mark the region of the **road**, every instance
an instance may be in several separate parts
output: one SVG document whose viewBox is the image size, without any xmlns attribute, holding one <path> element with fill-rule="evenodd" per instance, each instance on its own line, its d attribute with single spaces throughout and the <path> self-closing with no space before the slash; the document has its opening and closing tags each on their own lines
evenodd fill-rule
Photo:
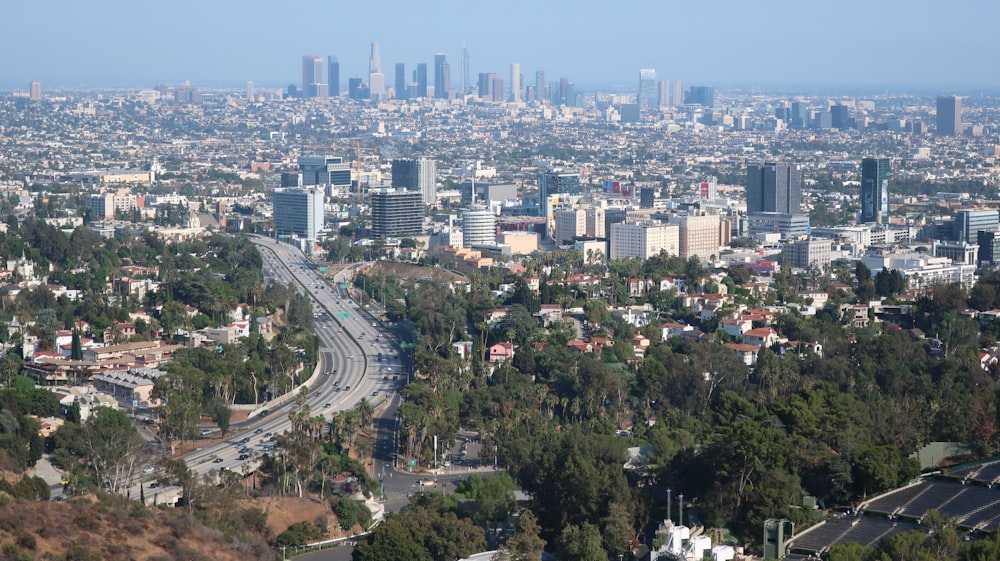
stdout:
<svg viewBox="0 0 1000 561">
<path fill-rule="evenodd" d="M 353 268 L 338 273 L 332 282 L 324 278 L 296 247 L 269 238 L 253 237 L 263 256 L 265 277 L 287 285 L 296 285 L 311 298 L 315 316 L 314 331 L 320 339 L 318 375 L 311 385 L 307 402 L 313 414 L 321 414 L 329 418 L 337 411 L 350 409 L 365 398 L 384 413 L 383 400 L 387 404 L 405 381 L 405 374 L 400 372 L 399 351 L 393 334 L 385 330 L 347 296 L 347 291 L 340 287 L 353 272 Z M 182 457 L 197 476 L 226 469 L 238 472 L 250 471 L 262 455 L 273 446 L 272 437 L 290 428 L 289 413 L 297 407 L 292 399 L 278 405 L 267 407 L 266 411 L 241 424 L 226 438 L 187 453 Z M 148 476 L 143 484 L 149 486 L 154 476 Z M 138 495 L 138 486 L 130 490 L 133 497 Z"/>
</svg>

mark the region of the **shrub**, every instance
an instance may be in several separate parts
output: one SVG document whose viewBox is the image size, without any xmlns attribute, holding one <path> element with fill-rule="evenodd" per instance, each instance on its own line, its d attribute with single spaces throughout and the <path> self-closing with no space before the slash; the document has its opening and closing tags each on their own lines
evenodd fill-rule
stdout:
<svg viewBox="0 0 1000 561">
<path fill-rule="evenodd" d="M 310 522 L 298 522 L 290 526 L 276 538 L 275 543 L 278 546 L 292 547 L 306 544 L 321 539 L 325 536 L 325 530 L 322 528 Z"/>
</svg>

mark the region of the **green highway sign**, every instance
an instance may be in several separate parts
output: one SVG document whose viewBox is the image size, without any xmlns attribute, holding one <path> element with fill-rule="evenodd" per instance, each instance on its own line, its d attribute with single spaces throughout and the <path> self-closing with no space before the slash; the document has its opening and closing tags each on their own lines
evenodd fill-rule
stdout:
<svg viewBox="0 0 1000 561">
<path fill-rule="evenodd" d="M 345 319 L 349 318 L 349 313 L 345 312 L 341 312 L 336 314 L 338 318 Z"/>
<path fill-rule="evenodd" d="M 342 283 L 344 284 L 339 284 L 338 287 L 342 289 L 348 289 L 352 286 L 350 284 Z"/>
</svg>

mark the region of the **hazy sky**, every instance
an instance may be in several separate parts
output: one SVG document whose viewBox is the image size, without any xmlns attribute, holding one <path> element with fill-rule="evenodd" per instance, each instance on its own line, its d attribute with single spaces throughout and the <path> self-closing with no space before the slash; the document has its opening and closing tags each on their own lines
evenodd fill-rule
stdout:
<svg viewBox="0 0 1000 561">
<path fill-rule="evenodd" d="M 941 90 L 1000 86 L 1000 50 L 993 33 L 1000 19 L 998 0 L 841 0 L 835 3 L 806 0 L 640 0 L 609 2 L 525 0 L 488 1 L 292 0 L 273 2 L 254 0 L 49 0 L 4 2 L 4 29 L 0 36 L 0 89 L 25 89 L 30 81 L 41 80 L 43 88 L 119 86 L 142 87 L 189 80 L 195 85 L 240 87 L 249 79 L 261 87 L 301 83 L 301 55 L 339 56 L 342 81 L 367 74 L 370 41 L 379 40 L 386 82 L 391 85 L 394 62 L 405 62 L 408 75 L 419 61 L 432 65 L 434 52 L 447 53 L 454 83 L 460 84 L 462 41 L 469 49 L 473 84 L 478 72 L 495 72 L 509 80 L 509 63 L 519 62 L 526 82 L 533 83 L 535 70 L 545 70 L 548 82 L 564 75 L 579 86 L 634 85 L 640 67 L 655 67 L 659 79 L 682 79 L 688 83 L 724 85 L 927 86 Z"/>
</svg>

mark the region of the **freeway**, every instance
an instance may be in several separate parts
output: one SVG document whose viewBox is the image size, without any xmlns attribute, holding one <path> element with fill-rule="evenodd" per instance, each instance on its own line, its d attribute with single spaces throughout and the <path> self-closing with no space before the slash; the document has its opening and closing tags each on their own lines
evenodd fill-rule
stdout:
<svg viewBox="0 0 1000 561">
<path fill-rule="evenodd" d="M 296 247 L 266 237 L 253 237 L 263 256 L 265 277 L 287 285 L 296 285 L 311 298 L 315 318 L 314 331 L 320 340 L 318 374 L 311 380 L 307 402 L 312 415 L 321 414 L 330 419 L 335 412 L 352 408 L 364 398 L 377 407 L 393 398 L 399 386 L 405 382 L 405 374 L 401 374 L 396 343 L 391 332 L 387 332 L 353 301 L 339 285 L 346 282 L 353 268 L 341 272 L 330 282 L 321 275 Z M 251 471 L 263 453 L 273 449 L 273 438 L 291 427 L 288 414 L 297 407 L 293 398 L 252 413 L 250 421 L 242 424 L 225 438 L 185 454 L 184 459 L 197 476 L 227 470 L 245 473 Z M 130 490 L 131 496 L 138 496 L 138 488 Z"/>
</svg>

